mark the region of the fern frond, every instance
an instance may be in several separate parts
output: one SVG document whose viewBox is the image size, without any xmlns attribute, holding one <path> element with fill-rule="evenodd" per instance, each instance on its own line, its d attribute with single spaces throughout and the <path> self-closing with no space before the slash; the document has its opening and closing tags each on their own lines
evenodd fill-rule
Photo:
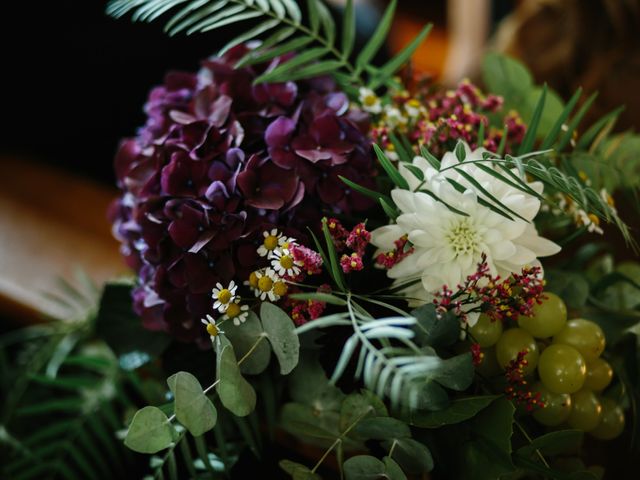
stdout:
<svg viewBox="0 0 640 480">
<path fill-rule="evenodd" d="M 465 390 L 470 384 L 473 377 L 473 369 L 469 354 L 442 360 L 432 348 L 419 348 L 413 341 L 416 318 L 402 316 L 379 319 L 372 319 L 356 312 L 349 297 L 347 304 L 352 325 L 353 333 L 345 343 L 331 378 L 333 384 L 341 377 L 359 349 L 355 378 L 361 378 L 366 388 L 383 397 L 389 398 L 392 408 L 427 409 L 441 407 L 448 397 L 443 387 L 458 390 Z"/>
<path fill-rule="evenodd" d="M 354 48 L 356 32 L 355 14 L 353 4 L 348 2 L 342 27 L 340 45 L 336 45 L 336 25 L 329 10 L 321 0 L 307 0 L 307 21 L 304 20 L 300 8 L 294 0 L 111 0 L 107 8 L 107 14 L 117 18 L 131 13 L 133 21 L 153 22 L 171 11 L 176 10 L 165 24 L 165 30 L 170 36 L 182 33 L 190 34 L 213 31 L 226 26 L 244 24 L 248 21 L 252 21 L 251 27 L 244 29 L 219 51 L 219 56 L 240 43 L 263 38 L 263 42 L 248 53 L 238 62 L 237 66 L 245 66 L 262 62 L 279 55 L 298 51 L 302 44 L 317 44 L 319 54 L 303 60 L 296 57 L 299 64 L 294 67 L 287 62 L 277 66 L 265 75 L 257 78 L 255 82 L 276 82 L 328 74 L 332 74 L 351 96 L 358 91 L 352 87 L 369 84 L 373 89 L 381 85 L 389 86 L 394 73 L 406 63 L 429 32 L 430 24 L 405 49 L 378 70 L 368 64 L 383 44 L 392 23 L 396 0 L 391 2 L 373 35 L 359 53 L 355 66 L 349 61 Z M 295 39 L 282 43 L 293 34 Z"/>
</svg>

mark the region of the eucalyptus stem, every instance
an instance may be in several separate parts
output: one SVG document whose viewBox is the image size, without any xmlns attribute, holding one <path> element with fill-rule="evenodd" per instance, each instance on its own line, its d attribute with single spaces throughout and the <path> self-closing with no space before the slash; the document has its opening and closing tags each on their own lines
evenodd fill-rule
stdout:
<svg viewBox="0 0 640 480">
<path fill-rule="evenodd" d="M 334 448 L 342 443 L 344 439 L 348 434 L 359 422 L 373 411 L 373 407 L 369 406 L 366 410 L 355 419 L 336 439 L 328 449 L 327 449 L 311 471 L 313 473 L 317 472 L 316 471 L 329 454 Z"/>
<path fill-rule="evenodd" d="M 521 424 L 516 420 L 514 418 L 514 423 L 518 429 L 528 442 L 530 444 L 534 443 L 532 439 Z M 550 468 L 550 466 L 542 454 L 539 449 L 535 449 L 535 451 L 538 457 L 545 466 L 545 467 Z"/>
</svg>

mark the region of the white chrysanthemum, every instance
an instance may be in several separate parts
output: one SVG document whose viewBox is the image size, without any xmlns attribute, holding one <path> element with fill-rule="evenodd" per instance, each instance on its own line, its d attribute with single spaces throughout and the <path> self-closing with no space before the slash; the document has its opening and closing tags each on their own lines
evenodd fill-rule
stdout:
<svg viewBox="0 0 640 480">
<path fill-rule="evenodd" d="M 500 181 L 470 162 L 482 159 L 483 148 L 473 151 L 465 144 L 466 158 L 461 164 L 453 152 L 446 153 L 441 163 L 441 171 L 437 171 L 423 157 L 415 157 L 413 164 L 424 173 L 424 182 L 420 181 L 407 169 L 401 165 L 399 170 L 408 183 L 411 190 L 395 189 L 390 194 L 401 213 L 395 224 L 379 228 L 372 232 L 372 243 L 383 251 L 394 250 L 394 241 L 406 234 L 415 251 L 389 270 L 388 276 L 396 280 L 396 286 L 418 278 L 422 281 L 404 290 L 412 305 L 431 300 L 434 293 L 446 285 L 454 289 L 474 272 L 484 252 L 492 273 L 505 277 L 527 265 L 539 265 L 537 258 L 555 254 L 561 249 L 557 244 L 539 236 L 532 222 L 540 208 L 540 200 L 533 195 L 527 194 Z M 498 200 L 525 219 L 508 220 L 478 202 L 478 189 L 453 169 L 446 169 L 456 164 L 472 177 Z M 453 212 L 430 195 L 419 190 L 430 191 L 443 201 L 468 215 L 464 216 Z M 454 180 L 467 189 L 460 193 L 448 182 L 447 178 Z M 541 194 L 543 187 L 541 182 L 527 184 L 536 192 Z"/>
</svg>

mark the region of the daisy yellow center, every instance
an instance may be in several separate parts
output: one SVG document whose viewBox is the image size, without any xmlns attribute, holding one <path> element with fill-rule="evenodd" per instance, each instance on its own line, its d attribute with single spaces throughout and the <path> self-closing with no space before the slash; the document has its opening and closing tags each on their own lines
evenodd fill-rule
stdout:
<svg viewBox="0 0 640 480">
<path fill-rule="evenodd" d="M 253 288 L 257 288 L 258 284 L 258 280 L 259 280 L 257 275 L 256 272 L 251 272 L 250 276 L 249 277 L 249 285 Z"/>
<path fill-rule="evenodd" d="M 479 241 L 478 235 L 473 225 L 470 225 L 468 221 L 463 220 L 452 227 L 447 236 L 447 238 L 456 255 L 456 256 L 470 254 L 475 251 Z"/>
<path fill-rule="evenodd" d="M 273 282 L 272 279 L 266 276 L 264 276 L 258 279 L 258 289 L 263 292 L 270 292 L 273 286 Z"/>
<path fill-rule="evenodd" d="M 214 324 L 209 324 L 206 326 L 206 330 L 209 335 L 214 337 L 218 335 L 219 333 L 219 331 L 216 325 Z"/>
<path fill-rule="evenodd" d="M 279 261 L 281 266 L 286 269 L 291 269 L 294 265 L 294 261 L 292 257 L 288 255 L 283 255 L 280 259 Z"/>
<path fill-rule="evenodd" d="M 277 281 L 273 286 L 274 293 L 279 296 L 283 296 L 287 294 L 288 289 L 287 285 L 283 282 L 279 281 Z"/>
<path fill-rule="evenodd" d="M 278 239 L 277 237 L 273 235 L 268 235 L 264 240 L 263 244 L 266 249 L 270 251 L 274 250 L 277 247 L 278 243 Z"/>
<path fill-rule="evenodd" d="M 227 289 L 222 289 L 218 295 L 217 300 L 221 302 L 222 304 L 226 304 L 230 302 L 232 295 L 231 291 Z"/>
<path fill-rule="evenodd" d="M 364 96 L 363 101 L 364 105 L 369 107 L 373 106 L 377 103 L 378 99 L 377 95 L 371 94 L 367 94 L 369 95 Z"/>
<path fill-rule="evenodd" d="M 233 318 L 237 317 L 240 313 L 241 309 L 240 305 L 236 303 L 231 303 L 233 304 L 230 304 L 226 312 L 226 314 L 229 318 Z"/>
</svg>

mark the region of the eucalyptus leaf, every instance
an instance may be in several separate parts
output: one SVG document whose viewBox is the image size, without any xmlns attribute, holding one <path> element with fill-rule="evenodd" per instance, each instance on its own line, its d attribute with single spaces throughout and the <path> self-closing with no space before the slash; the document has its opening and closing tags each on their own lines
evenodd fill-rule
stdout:
<svg viewBox="0 0 640 480">
<path fill-rule="evenodd" d="M 199 381 L 191 374 L 187 372 L 179 372 L 167 378 L 167 382 L 174 395 L 175 401 L 175 412 L 177 420 L 188 429 L 193 436 L 198 436 L 210 430 L 215 426 L 217 419 L 217 412 L 212 402 L 204 393 Z"/>
<path fill-rule="evenodd" d="M 375 457 L 367 455 L 359 455 L 350 458 L 343 464 L 343 468 L 346 480 L 369 480 L 384 479 L 386 476 L 386 467 L 384 463 Z"/>
<path fill-rule="evenodd" d="M 264 371 L 268 366 L 271 355 L 271 350 L 267 341 L 262 340 L 254 347 L 261 337 L 265 335 L 262 325 L 257 315 L 252 311 L 250 311 L 245 322 L 237 326 L 229 323 L 224 327 L 224 334 L 230 341 L 238 355 L 242 359 L 253 348 L 252 353 L 246 357 L 240 367 L 241 373 L 252 375 L 257 375 Z"/>
<path fill-rule="evenodd" d="M 415 339 L 419 345 L 427 345 L 435 347 L 442 347 L 449 346 L 458 341 L 460 333 L 460 322 L 456 315 L 452 312 L 448 312 L 440 314 L 436 312 L 436 306 L 430 303 L 411 311 L 411 315 L 418 320 L 413 328 L 416 334 Z"/>
<path fill-rule="evenodd" d="M 146 406 L 136 412 L 127 432 L 124 442 L 127 447 L 139 453 L 153 454 L 165 449 L 172 445 L 174 440 L 174 431 L 167 417 L 158 407 Z"/>
<path fill-rule="evenodd" d="M 580 274 L 574 272 L 557 270 L 545 270 L 546 289 L 560 296 L 565 302 L 569 308 L 577 309 L 583 307 L 586 303 L 589 293 L 589 285 L 586 279 Z"/>
<path fill-rule="evenodd" d="M 286 473 L 290 475 L 293 480 L 321 480 L 320 476 L 312 472 L 309 468 L 304 465 L 288 460 L 280 460 L 278 464 Z"/>
<path fill-rule="evenodd" d="M 496 395 L 487 395 L 485 396 L 465 397 L 453 400 L 447 407 L 441 410 L 433 411 L 413 411 L 410 416 L 411 424 L 423 428 L 437 428 L 446 425 L 459 423 L 467 420 L 473 417 L 499 397 Z"/>
<path fill-rule="evenodd" d="M 277 358 L 280 364 L 280 370 L 281 374 L 285 375 L 291 372 L 298 363 L 300 346 L 298 337 L 295 331 L 295 326 L 288 314 L 278 307 L 268 302 L 262 302 L 260 312 L 261 320 L 268 339 Z"/>
<path fill-rule="evenodd" d="M 411 438 L 401 438 L 392 440 L 385 440 L 382 444 L 386 449 L 390 450 L 392 445 L 395 444 L 391 457 L 401 466 L 403 471 L 410 474 L 420 474 L 428 472 L 432 470 L 434 466 L 434 462 L 430 451 L 427 446 L 418 441 Z"/>
<path fill-rule="evenodd" d="M 381 440 L 403 438 L 411 437 L 411 432 L 407 424 L 395 418 L 389 417 L 375 417 L 371 418 L 365 418 L 357 424 L 353 432 L 360 437 L 367 439 Z"/>
<path fill-rule="evenodd" d="M 385 473 L 390 480 L 407 480 L 406 476 L 399 465 L 390 457 L 386 456 L 383 460 L 385 467 Z"/>
<path fill-rule="evenodd" d="M 349 395 L 343 400 L 340 411 L 340 431 L 344 431 L 353 426 L 354 423 L 367 417 L 387 417 L 388 413 L 386 407 L 380 398 L 370 391 L 364 389 L 357 393 L 353 393 Z"/>
<path fill-rule="evenodd" d="M 216 388 L 222 404 L 235 415 L 240 417 L 248 415 L 255 409 L 256 401 L 256 394 L 252 386 L 242 377 L 232 346 L 229 343 L 220 349 L 217 356 L 218 360 L 217 373 L 219 382 Z"/>
<path fill-rule="evenodd" d="M 518 453 L 526 456 L 533 455 L 537 449 L 544 455 L 572 454 L 578 452 L 581 446 L 584 436 L 584 432 L 577 430 L 560 430 L 542 435 L 536 438 L 530 443 L 518 449 Z"/>
</svg>

